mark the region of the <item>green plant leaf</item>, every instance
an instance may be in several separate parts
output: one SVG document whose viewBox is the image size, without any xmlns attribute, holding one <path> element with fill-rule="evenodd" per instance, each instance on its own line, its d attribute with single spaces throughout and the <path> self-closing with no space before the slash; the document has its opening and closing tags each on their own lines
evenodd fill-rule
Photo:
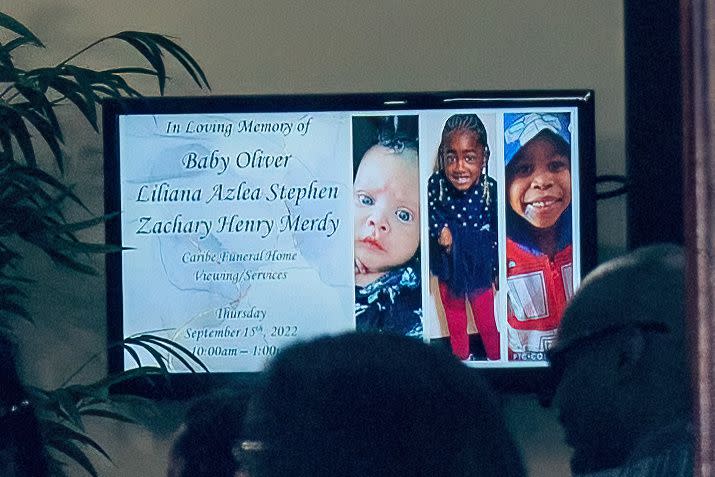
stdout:
<svg viewBox="0 0 715 477">
<path fill-rule="evenodd" d="M 168 370 L 165 363 L 166 361 L 166 357 L 156 350 L 153 345 L 144 341 L 138 337 L 130 337 L 124 339 L 125 345 L 130 346 L 134 345 L 142 348 L 146 350 L 152 356 L 156 363 L 161 369 L 163 372 L 168 373 Z"/>
<path fill-rule="evenodd" d="M 32 194 L 42 194 L 41 185 L 47 185 L 61 194 L 61 196 L 53 201 L 61 203 L 61 199 L 67 198 L 81 207 L 86 211 L 91 213 L 80 198 L 73 192 L 72 188 L 67 186 L 53 177 L 53 176 L 38 168 L 27 167 L 15 165 L 10 168 L 0 170 L 0 178 L 7 181 L 11 184 L 22 184 L 28 187 L 32 188 Z"/>
<path fill-rule="evenodd" d="M 195 83 L 200 87 L 205 87 L 209 90 L 211 89 L 206 77 L 199 65 L 183 48 L 173 41 L 167 36 L 155 34 L 149 34 L 153 40 L 157 42 L 160 46 L 177 59 L 184 68 L 191 76 Z"/>
<path fill-rule="evenodd" d="M 33 281 L 22 275 L 26 246 L 17 247 L 20 240 L 45 253 L 56 263 L 85 274 L 97 273 L 89 264 L 87 254 L 116 252 L 123 249 L 118 245 L 85 242 L 79 232 L 114 218 L 114 214 L 96 216 L 85 205 L 60 175 L 54 173 L 56 166 L 63 175 L 65 164 L 63 125 L 56 115 L 57 107 L 66 106 L 79 111 L 95 132 L 99 131 L 98 105 L 105 98 L 140 97 L 140 93 L 130 80 L 143 77 L 156 78 L 160 92 L 164 95 L 167 79 L 166 57 L 175 59 L 198 86 L 210 89 L 205 76 L 197 62 L 182 48 L 168 37 L 152 33 L 129 31 L 100 39 L 87 48 L 92 48 L 107 39 L 124 41 L 149 63 L 144 66 L 122 65 L 102 70 L 96 70 L 71 64 L 72 60 L 86 48 L 57 65 L 26 70 L 17 66 L 14 57 L 23 46 L 45 47 L 25 25 L 0 11 L 0 32 L 11 39 L 0 43 L 0 328 L 12 314 L 31 320 L 31 315 L 23 306 L 24 288 Z M 51 461 L 56 475 L 65 475 L 64 466 L 57 457 L 68 457 L 92 476 L 99 475 L 87 455 L 90 447 L 109 460 L 103 448 L 83 431 L 83 417 L 92 416 L 135 424 L 133 417 L 114 407 L 124 399 L 139 399 L 110 394 L 110 387 L 138 377 L 161 376 L 167 373 L 167 356 L 178 359 L 190 368 L 204 365 L 185 348 L 161 337 L 148 335 L 121 344 L 139 367 L 86 385 L 73 384 L 49 391 L 33 388 L 29 390 L 51 453 Z M 68 219 L 76 204 L 90 214 L 90 218 Z M 156 361 L 156 366 L 142 366 L 139 359 L 147 355 Z M 39 158 L 45 156 L 55 160 L 51 170 Z"/>
<path fill-rule="evenodd" d="M 104 450 L 104 449 L 91 438 L 84 433 L 74 428 L 69 423 L 47 420 L 43 420 L 42 427 L 47 433 L 45 437 L 51 446 L 58 441 L 75 441 L 81 444 L 93 448 L 109 461 L 111 462 L 111 458 Z"/>
<path fill-rule="evenodd" d="M 131 345 L 128 345 L 123 343 L 122 345 L 125 351 L 129 354 L 136 364 L 138 366 L 142 366 L 141 360 L 138 354 L 133 348 Z"/>
<path fill-rule="evenodd" d="M 6 102 L 0 100 L 0 129 L 4 130 L 9 137 L 14 137 L 20 148 L 24 159 L 27 164 L 33 167 L 37 167 L 34 149 L 29 131 L 20 113 L 11 105 Z M 1 139 L 6 152 L 12 151 L 12 145 L 4 139 Z"/>
<path fill-rule="evenodd" d="M 192 365 L 178 352 L 170 346 L 160 341 L 155 340 L 149 337 L 145 337 L 146 343 L 151 343 L 165 350 L 172 356 L 179 360 L 185 367 L 193 373 L 196 372 Z"/>
<path fill-rule="evenodd" d="M 9 163 L 13 162 L 14 156 L 12 145 L 12 137 L 9 130 L 9 127 L 5 126 L 5 123 L 1 117 L 0 120 L 0 146 L 2 146 L 2 150 L 0 150 L 0 160 L 4 163 Z"/>
<path fill-rule="evenodd" d="M 161 51 L 156 43 L 149 40 L 145 33 L 139 32 L 127 31 L 115 35 L 112 37 L 125 41 L 135 49 L 150 63 L 156 72 L 160 91 L 160 95 L 164 93 L 166 78 L 166 73 Z"/>
<path fill-rule="evenodd" d="M 66 471 L 67 464 L 61 460 L 51 453 L 49 453 L 48 458 L 48 476 L 53 477 L 69 477 Z"/>
<path fill-rule="evenodd" d="M 83 409 L 81 412 L 82 416 L 91 416 L 104 418 L 126 423 L 133 424 L 138 424 L 138 422 L 134 419 L 129 416 L 116 412 L 104 409 L 91 408 L 87 409 Z"/>
<path fill-rule="evenodd" d="M 25 111 L 31 111 L 41 116 L 49 123 L 50 127 L 57 139 L 61 142 L 63 138 L 61 128 L 54 111 L 54 106 L 49 100 L 46 95 L 47 89 L 47 85 L 43 82 L 31 76 L 25 75 L 13 84 L 17 90 L 28 102 L 19 102 L 12 103 L 17 107 Z"/>
<path fill-rule="evenodd" d="M 210 86 L 203 71 L 195 60 L 182 48 L 168 37 L 159 34 L 135 31 L 123 31 L 108 38 L 116 38 L 125 41 L 134 47 L 139 53 L 143 55 L 156 71 L 159 84 L 160 93 L 163 94 L 166 79 L 166 75 L 162 57 L 161 49 L 163 49 L 170 55 L 180 62 L 180 63 L 199 87 L 205 87 L 210 90 Z"/>
<path fill-rule="evenodd" d="M 115 68 L 103 70 L 101 72 L 114 75 L 131 74 L 146 75 L 155 77 L 159 75 L 157 72 L 151 69 L 138 67 L 122 67 L 120 68 Z"/>
<path fill-rule="evenodd" d="M 0 12 L 0 27 L 7 29 L 19 35 L 23 38 L 27 40 L 27 42 L 38 47 L 44 47 L 41 41 L 26 27 L 21 23 L 8 15 Z"/>
<path fill-rule="evenodd" d="M 88 402 L 105 402 L 108 398 L 108 394 L 100 388 L 96 388 L 92 385 L 87 385 L 76 384 L 72 385 L 64 385 L 59 388 L 62 389 L 67 393 L 76 404 L 79 415 L 82 411 L 88 404 Z"/>
<path fill-rule="evenodd" d="M 52 120 L 46 118 L 36 112 L 30 105 L 23 104 L 16 107 L 22 112 L 22 116 L 40 133 L 45 142 L 49 147 L 53 154 L 56 162 L 61 172 L 64 172 L 64 155 L 61 148 L 60 143 L 62 139 L 62 134 L 60 129 L 52 124 Z M 56 120 L 53 113 L 48 115 Z"/>
<path fill-rule="evenodd" d="M 205 371 L 209 373 L 209 370 L 202 361 L 197 356 L 184 346 L 172 340 L 158 336 L 149 334 L 144 334 L 139 336 L 150 342 L 156 343 L 158 345 L 167 350 L 184 364 L 191 372 L 195 372 L 194 367 L 182 357 L 180 353 L 185 355 Z"/>
<path fill-rule="evenodd" d="M 135 369 L 114 373 L 94 383 L 87 385 L 76 384 L 67 386 L 63 384 L 63 388 L 72 395 L 77 402 L 77 407 L 81 412 L 91 406 L 100 403 L 110 403 L 109 388 L 114 385 L 122 382 L 140 377 L 144 377 L 163 374 L 159 367 L 141 367 Z M 97 354 L 91 358 L 86 362 L 65 381 L 68 382 L 82 370 L 85 366 L 96 358 Z"/>
<path fill-rule="evenodd" d="M 118 212 L 107 214 L 83 221 L 79 222 L 59 224 L 55 229 L 55 231 L 60 232 L 71 232 L 83 230 L 87 229 L 105 222 L 119 216 Z"/>
<path fill-rule="evenodd" d="M 48 256 L 55 262 L 58 264 L 74 270 L 87 275 L 97 275 L 97 271 L 89 265 L 84 264 L 78 261 L 69 255 L 55 250 L 47 249 L 43 249 Z"/>
<path fill-rule="evenodd" d="M 38 419 L 42 421 L 45 420 L 53 422 L 63 420 L 71 424 L 71 418 L 66 413 L 54 395 L 54 391 L 49 391 L 38 395 L 33 401 Z"/>
<path fill-rule="evenodd" d="M 93 90 L 98 94 L 104 96 L 102 97 L 118 98 L 122 96 L 121 93 L 117 92 L 110 88 L 104 85 L 98 84 L 93 85 Z"/>
<path fill-rule="evenodd" d="M 15 43 L 21 44 L 25 43 L 22 38 L 18 38 L 6 44 L 0 44 L 0 83 L 4 83 L 13 84 L 16 80 L 18 75 L 23 71 L 15 66 L 12 60 L 11 52 L 14 47 Z M 2 93 L 0 93 L 0 98 L 7 94 L 12 90 L 12 86 L 6 86 Z"/>
<path fill-rule="evenodd" d="M 57 440 L 47 442 L 47 446 L 65 455 L 77 463 L 89 474 L 94 477 L 98 477 L 96 470 L 89 459 L 77 445 L 68 440 L 57 439 Z"/>
<path fill-rule="evenodd" d="M 75 254 L 83 253 L 88 254 L 101 254 L 121 251 L 122 247 L 117 245 L 98 243 L 91 243 L 65 239 L 58 235 L 54 235 L 52 238 L 52 246 L 55 251 L 62 251 L 71 252 Z"/>
<path fill-rule="evenodd" d="M 96 107 L 96 100 L 94 95 L 88 96 L 86 91 L 78 87 L 76 83 L 62 76 L 52 76 L 48 82 L 49 86 L 75 105 L 95 131 L 98 132 L 97 114 Z M 53 104 L 58 104 L 59 100 L 55 100 Z"/>
<path fill-rule="evenodd" d="M 119 373 L 112 374 L 92 385 L 94 387 L 105 389 L 109 389 L 110 387 L 130 380 L 152 376 L 159 376 L 165 374 L 165 372 L 161 367 L 149 366 L 140 366 L 142 367 L 130 369 Z"/>
<path fill-rule="evenodd" d="M 57 423 L 50 423 L 46 422 L 41 425 L 47 429 L 45 440 L 47 447 L 55 450 L 65 455 L 80 465 L 86 472 L 94 477 L 98 477 L 97 472 L 92 463 L 84 452 L 75 442 L 86 444 L 97 449 L 111 461 L 105 451 L 96 443 L 90 438 Z"/>
<path fill-rule="evenodd" d="M 101 83 L 113 89 L 113 97 L 121 97 L 124 95 L 132 97 L 140 97 L 141 93 L 137 90 L 130 86 L 125 79 L 118 75 L 108 75 L 110 76 L 105 83 Z M 95 91 L 97 86 L 98 85 L 94 85 Z"/>
<path fill-rule="evenodd" d="M 58 68 L 57 73 L 63 77 L 67 76 L 73 78 L 77 93 L 82 95 L 87 100 L 96 103 L 97 99 L 93 90 L 93 84 L 99 81 L 96 80 L 97 73 L 91 69 L 79 67 L 72 65 L 64 65 L 60 68 Z"/>
<path fill-rule="evenodd" d="M 61 417 L 66 418 L 75 426 L 84 432 L 84 428 L 79 410 L 77 407 L 77 401 L 73 395 L 65 388 L 60 388 L 50 392 L 48 398 L 56 402 L 61 413 Z"/>
<path fill-rule="evenodd" d="M 12 66 L 11 57 L 10 53 L 17 48 L 25 45 L 40 46 L 35 44 L 34 41 L 27 37 L 17 37 L 6 43 L 0 46 L 1 54 L 7 58 L 7 62 L 3 61 L 4 64 L 8 66 Z"/>
</svg>

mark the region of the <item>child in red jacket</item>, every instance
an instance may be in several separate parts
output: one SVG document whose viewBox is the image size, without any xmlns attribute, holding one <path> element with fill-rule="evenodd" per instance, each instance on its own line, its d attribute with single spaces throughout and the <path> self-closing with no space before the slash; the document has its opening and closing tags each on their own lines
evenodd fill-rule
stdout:
<svg viewBox="0 0 715 477">
<path fill-rule="evenodd" d="M 507 245 L 508 323 L 509 359 L 514 360 L 544 360 L 546 351 L 554 338 L 566 304 L 573 294 L 573 258 L 571 224 L 571 173 L 570 168 L 571 146 L 570 119 L 568 113 L 507 113 L 504 118 L 507 203 L 506 224 Z"/>
</svg>

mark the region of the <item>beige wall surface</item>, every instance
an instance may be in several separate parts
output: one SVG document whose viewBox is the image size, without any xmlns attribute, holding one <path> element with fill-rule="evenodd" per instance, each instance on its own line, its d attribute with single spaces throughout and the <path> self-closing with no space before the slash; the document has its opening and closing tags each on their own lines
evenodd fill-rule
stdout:
<svg viewBox="0 0 715 477">
<path fill-rule="evenodd" d="M 625 172 L 623 8 L 621 0 L 454 0 L 282 1 L 242 2 L 234 0 L 191 1 L 187 0 L 122 1 L 96 0 L 5 0 L 1 9 L 27 25 L 49 46 L 45 51 L 18 50 L 17 63 L 27 67 L 60 61 L 100 37 L 123 30 L 147 30 L 172 35 L 202 64 L 215 94 L 296 93 L 519 89 L 591 88 L 596 91 L 597 165 L 598 174 L 621 174 Z M 27 272 L 38 280 L 30 295 L 30 309 L 36 317 L 36 325 L 18 325 L 25 377 L 33 383 L 49 387 L 60 385 L 80 364 L 105 348 L 104 278 L 101 271 L 98 277 L 77 277 L 39 257 L 27 264 Z M 95 459 L 102 476 L 161 476 L 165 471 L 165 458 L 175 419 L 155 425 L 152 432 L 128 426 L 90 422 L 90 430 L 114 457 L 114 465 Z M 505 397 L 506 412 L 523 450 L 532 477 L 567 475 L 568 457 L 553 410 L 541 409 L 532 398 L 521 396 Z M 77 184 L 77 193 L 97 211 L 101 211 L 103 182 L 100 138 L 73 116 L 67 116 L 68 181 Z M 601 259 L 625 249 L 625 201 L 619 197 L 599 204 L 598 213 Z M 123 45 L 109 44 L 80 58 L 91 67 L 125 64 L 131 59 Z M 176 80 L 167 91 L 174 96 L 202 94 L 174 67 Z M 101 374 L 104 364 L 101 356 L 75 378 L 81 382 Z M 147 87 L 146 94 L 157 94 Z"/>
</svg>

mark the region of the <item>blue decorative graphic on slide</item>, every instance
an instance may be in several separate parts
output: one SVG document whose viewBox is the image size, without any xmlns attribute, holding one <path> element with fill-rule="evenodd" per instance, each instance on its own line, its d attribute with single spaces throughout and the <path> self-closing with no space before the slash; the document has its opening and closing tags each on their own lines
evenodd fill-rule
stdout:
<svg viewBox="0 0 715 477">
<path fill-rule="evenodd" d="M 120 122 L 120 162 L 122 217 L 123 270 L 124 336 L 150 330 L 178 342 L 198 355 L 212 371 L 261 371 L 266 360 L 291 341 L 354 328 L 353 301 L 352 228 L 350 210 L 352 175 L 349 113 L 286 113 L 280 114 L 174 115 L 121 117 Z M 171 362 L 177 371 L 183 369 L 179 362 Z"/>
</svg>

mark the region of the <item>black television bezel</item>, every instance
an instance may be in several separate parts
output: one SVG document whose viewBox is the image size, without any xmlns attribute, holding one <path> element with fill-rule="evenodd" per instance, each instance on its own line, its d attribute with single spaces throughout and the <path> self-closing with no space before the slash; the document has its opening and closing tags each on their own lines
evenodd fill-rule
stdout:
<svg viewBox="0 0 715 477">
<path fill-rule="evenodd" d="M 593 89 L 574 90 L 536 90 L 413 92 L 217 96 L 112 98 L 104 100 L 102 104 L 105 192 L 105 213 L 110 214 L 120 210 L 119 152 L 118 130 L 119 116 L 127 114 L 251 113 L 264 112 L 312 112 L 349 110 L 376 111 L 436 109 L 576 107 L 579 119 L 578 141 L 579 149 L 580 236 L 581 277 L 594 268 L 597 262 L 595 130 L 595 98 Z M 259 379 L 258 373 L 178 373 L 162 379 L 148 379 L 125 383 L 121 390 L 153 395 L 189 396 L 206 388 L 229 384 L 251 386 Z M 120 252 L 106 255 L 108 366 L 110 374 L 124 369 L 124 354 L 122 348 L 115 345 L 123 339 L 123 319 L 121 269 L 122 257 Z M 540 393 L 549 381 L 548 366 L 537 367 L 481 368 L 481 372 L 502 392 Z M 105 222 L 107 242 L 121 243 L 121 221 L 115 218 Z"/>
</svg>

